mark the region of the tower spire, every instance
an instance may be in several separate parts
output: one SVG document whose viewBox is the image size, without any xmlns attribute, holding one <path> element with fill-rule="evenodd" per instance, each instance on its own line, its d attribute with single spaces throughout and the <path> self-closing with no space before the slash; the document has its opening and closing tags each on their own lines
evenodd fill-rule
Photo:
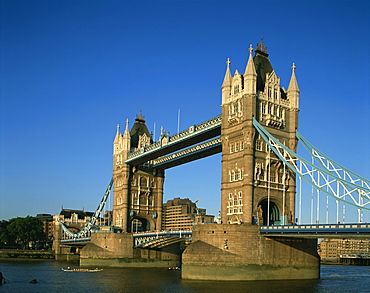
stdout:
<svg viewBox="0 0 370 293">
<path fill-rule="evenodd" d="M 226 103 L 227 100 L 230 95 L 231 91 L 232 83 L 232 76 L 230 71 L 230 67 L 231 61 L 230 63 L 230 58 L 228 58 L 226 63 L 227 65 L 226 71 L 222 86 L 221 85 L 222 91 L 222 104 Z"/>
<path fill-rule="evenodd" d="M 290 81 L 288 88 L 288 91 L 297 91 L 299 92 L 298 84 L 296 79 L 295 70 L 296 68 L 295 63 L 293 63 L 291 69 L 292 69 L 292 73 Z"/>
<path fill-rule="evenodd" d="M 244 90 L 246 94 L 254 94 L 256 93 L 256 89 L 257 75 L 254 62 L 252 55 L 253 49 L 252 44 L 250 44 L 249 51 L 249 56 L 244 75 Z"/>
<path fill-rule="evenodd" d="M 114 143 L 118 143 L 120 136 L 120 126 L 121 125 L 117 124 L 116 129 L 116 133 L 114 141 Z"/>
<path fill-rule="evenodd" d="M 295 69 L 296 69 L 295 63 L 293 63 L 291 69 L 292 67 L 292 73 L 290 81 L 287 92 L 287 95 L 288 99 L 292 101 L 292 106 L 297 109 L 299 108 L 299 95 L 300 91 L 298 85 L 295 73 Z"/>
<path fill-rule="evenodd" d="M 231 61 L 230 63 L 230 58 L 228 58 L 226 62 L 227 66 L 227 67 L 224 79 L 222 86 L 222 88 L 227 86 L 231 86 L 232 74 L 231 76 L 230 67 Z"/>
<path fill-rule="evenodd" d="M 123 150 L 128 151 L 130 150 L 131 142 L 131 138 L 129 128 L 129 121 L 130 120 L 126 119 L 126 125 L 125 130 L 123 136 Z"/>
</svg>

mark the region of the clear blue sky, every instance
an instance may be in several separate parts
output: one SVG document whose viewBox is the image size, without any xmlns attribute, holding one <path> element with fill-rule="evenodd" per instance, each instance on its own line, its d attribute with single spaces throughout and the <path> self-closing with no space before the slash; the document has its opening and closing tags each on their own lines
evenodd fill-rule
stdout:
<svg viewBox="0 0 370 293">
<path fill-rule="evenodd" d="M 123 125 L 128 117 L 131 126 L 141 109 L 150 130 L 158 135 L 161 125 L 172 134 L 177 132 L 178 109 L 181 109 L 180 130 L 220 114 L 221 94 L 220 88 L 225 72 L 227 58 L 231 59 L 231 70 L 244 72 L 250 43 L 255 47 L 263 34 L 272 65 L 284 87 L 288 86 L 293 61 L 297 65 L 296 74 L 301 92 L 300 107 L 300 132 L 323 152 L 351 170 L 370 180 L 370 90 L 369 86 L 370 50 L 370 1 L 115 1 L 109 0 L 93 1 L 34 1 L 1 0 L 0 163 L 0 220 L 44 213 L 58 214 L 61 208 L 95 210 L 110 180 L 112 171 L 112 146 L 117 124 Z M 199 207 L 206 208 L 209 214 L 217 215 L 220 208 L 221 155 L 215 156 L 167 170 L 165 184 L 165 200 L 177 197 L 199 200 Z"/>
</svg>

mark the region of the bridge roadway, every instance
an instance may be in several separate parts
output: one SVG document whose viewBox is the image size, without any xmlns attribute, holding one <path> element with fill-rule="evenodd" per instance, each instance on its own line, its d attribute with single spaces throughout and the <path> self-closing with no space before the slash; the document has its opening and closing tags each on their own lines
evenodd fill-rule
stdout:
<svg viewBox="0 0 370 293">
<path fill-rule="evenodd" d="M 284 237 L 314 238 L 370 238 L 370 224 L 365 223 L 343 224 L 324 224 L 302 225 L 287 225 L 265 226 L 261 226 L 260 231 L 261 236 L 267 236 L 271 237 L 275 236 Z"/>
<path fill-rule="evenodd" d="M 303 225 L 286 225 L 264 226 L 260 226 L 260 235 L 268 237 L 286 237 L 309 238 L 370 238 L 370 224 L 366 223 L 355 223 L 353 224 L 325 224 Z M 174 243 L 186 240 L 191 241 L 192 237 L 192 230 L 178 230 L 174 231 L 170 231 L 153 231 L 133 233 L 134 243 L 134 247 L 151 248 L 161 248 Z M 91 241 L 91 237 L 85 237 L 81 238 L 62 239 L 60 244 L 73 245 L 83 245 Z"/>
</svg>

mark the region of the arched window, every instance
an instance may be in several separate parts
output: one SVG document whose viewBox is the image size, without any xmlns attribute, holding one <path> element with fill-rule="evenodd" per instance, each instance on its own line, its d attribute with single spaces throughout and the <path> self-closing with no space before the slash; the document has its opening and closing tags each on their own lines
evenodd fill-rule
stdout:
<svg viewBox="0 0 370 293">
<path fill-rule="evenodd" d="M 143 187 L 148 187 L 148 181 L 146 177 L 141 177 L 140 180 L 140 186 Z"/>
</svg>

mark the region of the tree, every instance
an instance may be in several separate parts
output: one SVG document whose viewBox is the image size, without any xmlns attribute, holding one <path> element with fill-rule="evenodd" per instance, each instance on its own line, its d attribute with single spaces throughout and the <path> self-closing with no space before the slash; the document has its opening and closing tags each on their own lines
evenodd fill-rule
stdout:
<svg viewBox="0 0 370 293">
<path fill-rule="evenodd" d="M 43 226 L 41 221 L 34 217 L 28 216 L 25 218 L 21 218 L 19 217 L 11 219 L 7 228 L 11 237 L 17 242 L 21 242 L 26 249 L 28 243 L 32 241 L 45 241 L 45 235 L 43 230 Z"/>
<path fill-rule="evenodd" d="M 1 220 L 3 221 L 0 221 L 0 244 L 1 246 L 6 245 L 10 245 L 14 244 L 14 241 L 11 236 L 8 230 L 9 221 L 5 220 Z"/>
</svg>

